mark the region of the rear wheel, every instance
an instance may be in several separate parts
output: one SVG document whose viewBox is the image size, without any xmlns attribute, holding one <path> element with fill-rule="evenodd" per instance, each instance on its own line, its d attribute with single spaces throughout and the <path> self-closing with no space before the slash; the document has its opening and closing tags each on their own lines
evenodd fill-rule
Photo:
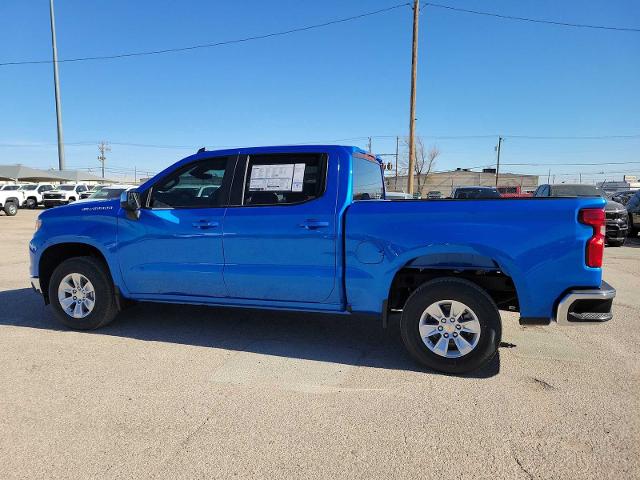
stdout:
<svg viewBox="0 0 640 480">
<path fill-rule="evenodd" d="M 11 202 L 7 202 L 4 207 L 3 209 L 6 215 L 9 216 L 14 216 L 16 215 L 18 211 L 18 207 L 15 203 Z"/>
<path fill-rule="evenodd" d="M 60 264 L 54 271 L 50 279 L 48 292 L 50 301 L 57 317 L 62 323 L 71 328 L 81 330 L 88 330 L 98 328 L 111 322 L 118 313 L 115 297 L 114 287 L 106 266 L 98 260 L 92 257 L 76 257 L 67 260 Z"/>
<path fill-rule="evenodd" d="M 490 361 L 497 352 L 501 337 L 501 321 L 497 307 L 487 292 L 471 282 L 455 278 L 443 278 L 427 282 L 413 292 L 404 306 L 401 322 L 401 333 L 403 342 L 413 358 L 426 367 L 446 373 L 464 373 L 477 369 Z"/>
<path fill-rule="evenodd" d="M 25 203 L 26 208 L 33 209 L 35 209 L 37 205 L 37 203 L 36 199 L 32 198 L 28 198 Z"/>
</svg>

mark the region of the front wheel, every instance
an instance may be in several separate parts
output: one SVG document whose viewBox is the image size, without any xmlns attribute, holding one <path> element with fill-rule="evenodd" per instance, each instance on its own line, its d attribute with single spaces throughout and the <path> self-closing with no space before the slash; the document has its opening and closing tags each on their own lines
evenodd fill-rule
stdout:
<svg viewBox="0 0 640 480">
<path fill-rule="evenodd" d="M 37 203 L 36 199 L 32 198 L 28 198 L 25 203 L 25 207 L 29 209 L 35 209 L 37 205 Z"/>
<path fill-rule="evenodd" d="M 488 363 L 496 355 L 501 339 L 501 319 L 496 305 L 486 291 L 469 281 L 456 278 L 442 278 L 425 283 L 413 292 L 404 306 L 401 321 L 401 335 L 406 348 L 414 359 L 428 368 L 447 373 L 459 374 L 474 370 Z"/>
<path fill-rule="evenodd" d="M 102 262 L 92 257 L 74 257 L 63 262 L 55 269 L 50 279 L 48 291 L 51 304 L 57 317 L 62 323 L 71 328 L 81 330 L 88 330 L 98 328 L 108 324 L 114 319 L 118 312 L 115 297 L 114 287 L 107 268 Z"/>
<path fill-rule="evenodd" d="M 14 216 L 18 213 L 18 208 L 16 204 L 12 202 L 7 202 L 4 207 L 4 211 L 7 216 Z"/>
</svg>

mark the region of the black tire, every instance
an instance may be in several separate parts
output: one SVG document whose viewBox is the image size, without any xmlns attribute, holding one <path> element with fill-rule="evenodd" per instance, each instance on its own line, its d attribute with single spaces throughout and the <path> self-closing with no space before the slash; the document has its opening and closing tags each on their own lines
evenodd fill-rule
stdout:
<svg viewBox="0 0 640 480">
<path fill-rule="evenodd" d="M 28 198 L 25 203 L 25 207 L 31 209 L 35 209 L 37 205 L 37 200 L 33 198 Z"/>
<path fill-rule="evenodd" d="M 607 243 L 610 247 L 620 247 L 624 245 L 626 240 L 626 236 L 625 238 L 612 240 L 608 240 Z"/>
<path fill-rule="evenodd" d="M 15 203 L 11 202 L 7 202 L 4 207 L 3 209 L 6 215 L 9 216 L 14 216 L 16 215 L 18 211 L 18 207 Z"/>
<path fill-rule="evenodd" d="M 82 330 L 92 330 L 106 325 L 112 321 L 118 313 L 113 283 L 107 268 L 101 260 L 91 257 L 76 257 L 63 261 L 54 271 L 49 282 L 49 299 L 57 318 L 65 325 L 73 329 Z M 79 319 L 65 313 L 58 298 L 58 288 L 63 279 L 70 273 L 78 273 L 86 277 L 92 284 L 95 290 L 95 304 L 93 310 L 85 317 Z"/>
<path fill-rule="evenodd" d="M 70 197 L 68 200 L 68 202 L 69 204 L 75 202 L 76 199 L 74 197 Z"/>
<path fill-rule="evenodd" d="M 431 369 L 450 374 L 460 374 L 477 369 L 488 363 L 496 355 L 501 339 L 501 319 L 496 305 L 486 291 L 470 281 L 449 277 L 428 281 L 413 292 L 404 306 L 400 324 L 402 340 L 405 346 L 411 355 L 418 363 Z M 480 325 L 480 334 L 477 345 L 472 351 L 458 358 L 449 358 L 438 355 L 427 348 L 420 335 L 419 330 L 420 319 L 424 311 L 432 304 L 444 300 L 455 300 L 463 303 L 474 311 Z"/>
</svg>

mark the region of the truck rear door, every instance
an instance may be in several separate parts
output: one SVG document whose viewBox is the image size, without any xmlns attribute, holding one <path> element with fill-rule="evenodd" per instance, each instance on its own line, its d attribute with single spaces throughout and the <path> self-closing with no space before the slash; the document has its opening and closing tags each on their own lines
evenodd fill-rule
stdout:
<svg viewBox="0 0 640 480">
<path fill-rule="evenodd" d="M 336 207 L 337 197 L 337 171 L 328 171 L 328 154 L 320 153 L 251 154 L 240 157 L 233 184 L 231 201 L 224 220 L 224 253 L 225 257 L 224 278 L 230 298 L 313 303 L 327 302 L 336 285 L 337 229 Z"/>
</svg>

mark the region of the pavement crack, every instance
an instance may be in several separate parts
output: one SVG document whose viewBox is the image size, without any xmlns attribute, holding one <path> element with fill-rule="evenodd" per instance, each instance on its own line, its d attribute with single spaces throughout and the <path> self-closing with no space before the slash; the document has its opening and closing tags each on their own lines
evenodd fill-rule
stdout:
<svg viewBox="0 0 640 480">
<path fill-rule="evenodd" d="M 196 428 L 190 431 L 187 435 L 180 443 L 171 456 L 164 461 L 156 471 L 153 476 L 156 477 L 159 471 L 161 471 L 164 466 L 172 463 L 177 456 L 185 449 L 191 440 L 193 438 L 203 429 L 210 419 L 212 415 L 208 414 L 205 418 Z"/>
<path fill-rule="evenodd" d="M 520 460 L 514 452 L 512 450 L 512 456 L 514 459 L 519 468 L 524 472 L 527 477 L 528 478 L 532 480 L 534 478 L 533 474 L 528 471 L 522 464 Z"/>
</svg>

